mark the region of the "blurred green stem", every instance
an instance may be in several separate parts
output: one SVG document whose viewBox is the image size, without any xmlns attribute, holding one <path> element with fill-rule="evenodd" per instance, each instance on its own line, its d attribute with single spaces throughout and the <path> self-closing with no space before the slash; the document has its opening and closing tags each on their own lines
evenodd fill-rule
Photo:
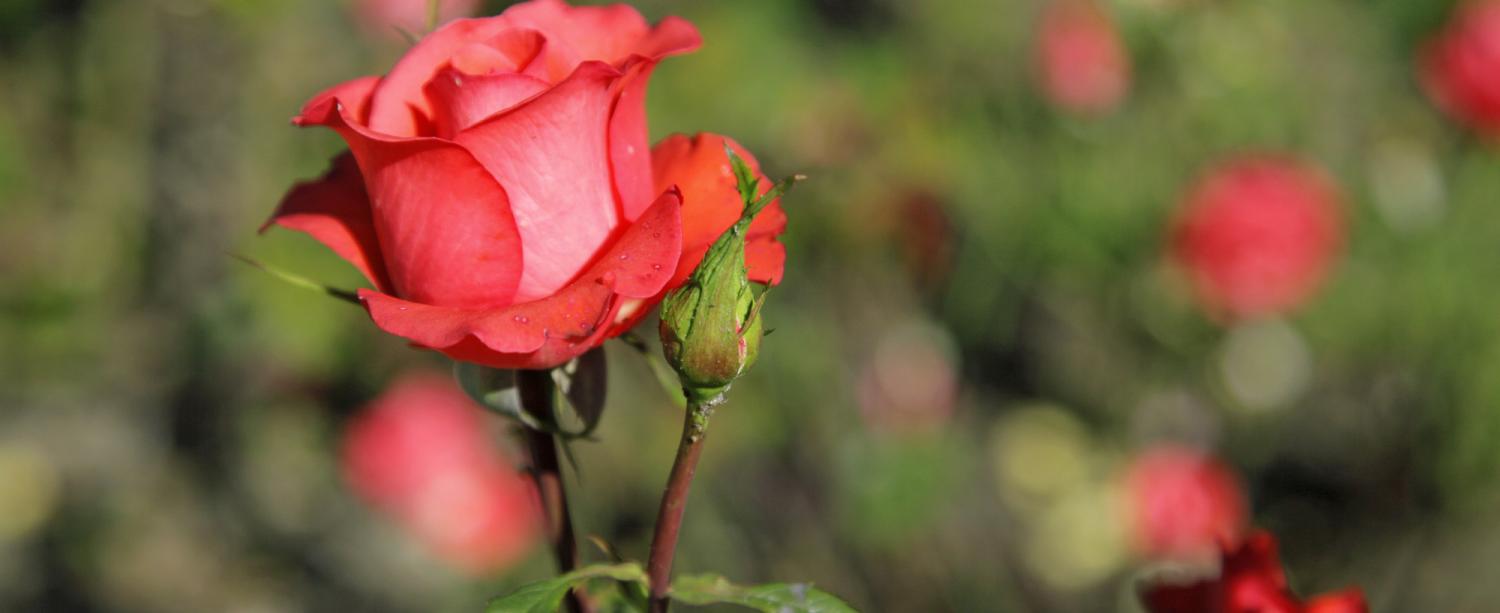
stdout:
<svg viewBox="0 0 1500 613">
<path fill-rule="evenodd" d="M 559 574 L 570 572 L 577 567 L 577 547 L 560 466 L 555 438 L 552 433 L 527 427 L 522 427 L 531 459 L 533 474 L 542 503 L 548 538 L 552 548 Z M 519 370 L 516 376 L 522 409 L 544 423 L 551 423 L 554 418 L 555 384 L 550 370 Z M 591 609 L 584 598 L 576 591 L 570 591 L 565 601 L 567 610 L 573 613 L 590 613 Z"/>
<path fill-rule="evenodd" d="M 659 510 L 647 566 L 650 586 L 650 612 L 665 613 L 669 605 L 668 595 L 673 561 L 685 507 L 714 404 L 690 402 L 687 408 L 683 432 Z"/>
</svg>

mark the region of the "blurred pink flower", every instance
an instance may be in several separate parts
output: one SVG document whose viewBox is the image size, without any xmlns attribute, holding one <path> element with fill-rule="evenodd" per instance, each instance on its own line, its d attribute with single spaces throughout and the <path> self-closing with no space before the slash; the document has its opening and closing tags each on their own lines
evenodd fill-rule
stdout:
<svg viewBox="0 0 1500 613">
<path fill-rule="evenodd" d="M 1500 0 L 1475 0 L 1462 3 L 1445 27 L 1423 47 L 1418 64 L 1419 75 L 1426 90 L 1435 103 L 1460 122 L 1489 137 L 1500 138 Z"/>
<path fill-rule="evenodd" d="M 936 326 L 915 322 L 890 328 L 879 341 L 873 355 L 862 371 L 857 386 L 857 396 L 863 419 L 870 428 L 887 433 L 906 434 L 928 432 L 944 426 L 951 420 L 959 389 L 959 378 L 954 343 L 946 331 Z"/>
<path fill-rule="evenodd" d="M 421 35 L 429 30 L 429 0 L 355 0 L 354 7 L 361 25 L 373 36 L 400 39 L 402 31 L 415 35 Z M 479 9 L 480 0 L 440 0 L 437 24 L 430 24 L 435 27 L 454 19 L 471 16 Z"/>
<path fill-rule="evenodd" d="M 1039 22 L 1034 51 L 1040 85 L 1044 94 L 1051 103 L 1066 111 L 1088 114 L 1106 113 L 1117 107 L 1128 92 L 1131 79 L 1130 59 L 1121 41 L 1115 24 L 1104 9 L 1091 0 L 1054 0 L 1047 5 Z"/>
<path fill-rule="evenodd" d="M 1221 542 L 1238 542 L 1247 523 L 1246 503 L 1240 483 L 1229 469 L 1211 456 L 1190 448 L 1165 445 L 1148 450 L 1135 458 L 1126 471 L 1125 480 L 1129 530 L 1135 548 L 1145 556 L 1184 559 L 1211 558 L 1218 550 Z"/>
<path fill-rule="evenodd" d="M 1187 193 L 1175 222 L 1172 250 L 1177 262 L 1188 274 L 1199 298 L 1213 314 L 1241 318 L 1272 314 L 1293 308 L 1308 298 L 1323 282 L 1334 257 L 1343 244 L 1343 228 L 1336 189 L 1321 169 L 1286 157 L 1248 156 L 1230 160 L 1209 170 Z"/>
<path fill-rule="evenodd" d="M 351 421 L 344 435 L 343 464 L 345 478 L 356 492 L 400 523 L 438 555 L 466 571 L 476 574 L 504 569 L 525 557 L 541 533 L 540 508 L 533 484 L 489 441 L 482 411 L 447 377 L 433 373 L 405 376 Z"/>
<path fill-rule="evenodd" d="M 1277 553 L 1277 542 L 1269 533 L 1259 531 L 1249 536 L 1242 544 L 1224 547 L 1219 577 L 1182 585 L 1163 582 L 1153 582 L 1144 587 L 1140 597 L 1150 613 L 1367 613 L 1368 607 L 1361 590 L 1351 588 L 1301 601 L 1290 590 Z"/>
</svg>

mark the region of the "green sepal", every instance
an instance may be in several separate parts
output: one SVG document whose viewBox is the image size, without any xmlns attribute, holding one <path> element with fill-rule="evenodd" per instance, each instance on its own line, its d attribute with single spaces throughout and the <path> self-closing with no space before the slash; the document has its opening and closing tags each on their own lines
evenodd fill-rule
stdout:
<svg viewBox="0 0 1500 613">
<path fill-rule="evenodd" d="M 793 177 L 777 183 L 764 194 L 759 194 L 760 181 L 748 164 L 730 149 L 725 148 L 743 203 L 742 216 L 710 246 L 699 265 L 682 286 L 668 293 L 662 302 L 660 331 L 665 357 L 677 374 L 688 401 L 698 404 L 716 404 L 733 382 L 753 364 L 757 357 L 763 328 L 760 316 L 764 296 L 757 296 L 747 276 L 745 257 L 746 234 L 755 217 L 801 177 Z"/>
<path fill-rule="evenodd" d="M 244 255 L 230 253 L 230 256 L 242 262 L 260 270 L 280 280 L 295 286 L 323 293 L 334 298 L 357 305 L 363 305 L 355 292 L 325 285 L 302 276 L 264 263 Z"/>
</svg>

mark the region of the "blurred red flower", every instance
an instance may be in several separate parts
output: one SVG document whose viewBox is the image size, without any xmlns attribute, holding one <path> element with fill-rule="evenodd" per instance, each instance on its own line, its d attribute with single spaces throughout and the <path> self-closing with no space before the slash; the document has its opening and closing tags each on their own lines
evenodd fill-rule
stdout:
<svg viewBox="0 0 1500 613">
<path fill-rule="evenodd" d="M 404 377 L 351 421 L 344 435 L 343 472 L 352 488 L 376 507 L 390 515 L 438 555 L 472 574 L 501 570 L 524 558 L 541 534 L 540 504 L 533 484 L 487 439 L 483 413 L 449 377 L 435 374 L 417 374 Z"/>
<path fill-rule="evenodd" d="M 359 21 L 371 35 L 400 38 L 402 32 L 420 34 L 428 29 L 430 0 L 357 0 L 354 5 Z M 479 7 L 480 0 L 439 0 L 437 26 L 454 19 L 473 15 Z"/>
<path fill-rule="evenodd" d="M 1321 285 L 1344 238 L 1336 189 L 1321 169 L 1288 158 L 1247 156 L 1233 159 L 1209 170 L 1187 193 L 1175 222 L 1172 251 L 1179 265 L 1188 273 L 1198 296 L 1211 313 L 1239 319 L 1272 314 L 1297 306 Z"/>
<path fill-rule="evenodd" d="M 1034 52 L 1041 90 L 1050 102 L 1063 110 L 1088 114 L 1109 112 L 1118 106 L 1128 92 L 1131 79 L 1130 59 L 1121 41 L 1115 24 L 1107 12 L 1092 0 L 1054 0 L 1045 7 L 1039 23 Z"/>
<path fill-rule="evenodd" d="M 1351 588 L 1301 601 L 1290 591 L 1278 557 L 1276 540 L 1269 533 L 1255 532 L 1239 545 L 1224 548 L 1220 576 L 1183 585 L 1160 582 L 1148 583 L 1141 592 L 1142 602 L 1151 613 L 1367 613 L 1368 606 L 1359 588 Z"/>
<path fill-rule="evenodd" d="M 1457 120 L 1490 137 L 1500 137 L 1500 0 L 1474 0 L 1461 4 L 1446 26 L 1423 47 L 1418 64 L 1419 76 L 1429 95 L 1438 105 Z"/>
<path fill-rule="evenodd" d="M 1124 476 L 1130 532 L 1135 549 L 1148 557 L 1187 558 L 1212 558 L 1222 542 L 1235 542 L 1242 536 L 1247 523 L 1247 507 L 1240 483 L 1231 470 L 1213 457 L 1193 449 L 1171 445 L 1163 445 L 1142 453 L 1131 462 Z"/>
</svg>

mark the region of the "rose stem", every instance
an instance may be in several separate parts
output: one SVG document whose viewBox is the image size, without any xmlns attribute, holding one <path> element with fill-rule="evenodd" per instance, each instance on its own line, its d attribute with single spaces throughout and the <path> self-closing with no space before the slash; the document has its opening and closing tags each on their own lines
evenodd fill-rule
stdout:
<svg viewBox="0 0 1500 613">
<path fill-rule="evenodd" d="M 548 538 L 551 544 L 559 575 L 575 570 L 577 563 L 577 547 L 554 436 L 548 432 L 525 427 L 524 432 L 531 459 L 534 478 L 542 501 Z M 517 374 L 520 399 L 523 409 L 546 424 L 554 420 L 553 406 L 555 395 L 555 387 L 550 370 L 519 370 Z M 570 591 L 566 598 L 566 607 L 572 613 L 589 613 L 591 609 L 576 591 Z"/>
<path fill-rule="evenodd" d="M 690 401 L 686 413 L 683 432 L 659 510 L 648 560 L 648 568 L 651 602 L 650 613 L 666 613 L 669 605 L 668 592 L 673 561 L 685 507 L 700 455 L 713 406 Z"/>
</svg>

